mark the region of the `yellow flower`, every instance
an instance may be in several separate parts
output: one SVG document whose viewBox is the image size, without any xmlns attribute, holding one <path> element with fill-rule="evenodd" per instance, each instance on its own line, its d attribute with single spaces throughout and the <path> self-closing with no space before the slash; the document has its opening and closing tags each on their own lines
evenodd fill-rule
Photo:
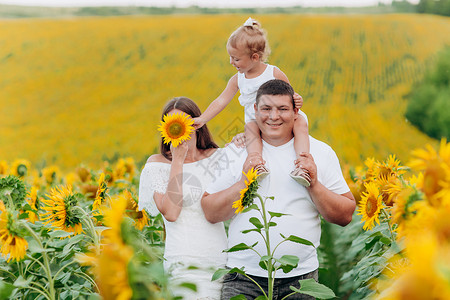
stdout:
<svg viewBox="0 0 450 300">
<path fill-rule="evenodd" d="M 32 209 L 36 211 L 38 210 L 37 207 L 38 202 L 37 191 L 36 187 L 32 186 L 30 191 L 28 195 L 29 198 L 27 200 Z M 34 224 L 36 220 L 39 220 L 38 216 L 34 211 L 30 210 L 27 211 L 28 215 L 28 220 L 32 223 Z"/>
<path fill-rule="evenodd" d="M 42 174 L 47 184 L 50 185 L 54 184 L 60 176 L 60 171 L 58 167 L 56 166 L 50 166 L 42 169 Z"/>
<path fill-rule="evenodd" d="M 380 178 L 379 179 L 379 187 L 380 193 L 383 203 L 387 206 L 393 206 L 394 203 L 397 195 L 402 189 L 403 187 L 402 183 L 397 176 L 393 175 L 388 175 L 390 176 L 384 176 Z"/>
<path fill-rule="evenodd" d="M 20 236 L 15 228 L 15 220 L 12 214 L 5 209 L 4 205 L 0 205 L 1 212 L 0 213 L 0 252 L 5 258 L 8 257 L 7 262 L 8 262 L 12 259 L 18 261 L 24 258 L 28 247 L 28 242 L 24 238 Z"/>
<path fill-rule="evenodd" d="M 441 142 L 439 152 L 438 152 L 430 145 L 426 145 L 426 149 L 415 149 L 412 153 L 415 158 L 408 164 L 413 168 L 415 168 L 423 172 L 423 190 L 429 203 L 434 206 L 440 205 L 442 193 L 439 192 L 446 186 L 445 181 L 447 177 L 447 171 L 450 167 L 450 142 L 448 145 L 444 138 Z"/>
<path fill-rule="evenodd" d="M 158 127 L 158 131 L 160 131 L 161 135 L 164 139 L 164 143 L 167 144 L 172 143 L 173 147 L 177 147 L 180 143 L 191 138 L 190 136 L 193 131 L 194 133 L 193 120 L 189 116 L 183 113 L 176 113 L 172 114 L 163 116 L 163 120 Z"/>
<path fill-rule="evenodd" d="M 50 199 L 41 199 L 41 202 L 44 204 L 42 208 L 45 212 L 41 217 L 41 221 L 46 221 L 45 224 L 51 224 L 53 227 L 58 228 L 67 232 L 73 232 L 75 235 L 83 232 L 81 220 L 76 210 L 77 202 L 78 202 L 75 196 L 72 192 L 72 186 L 52 188 L 49 194 L 45 195 Z"/>
<path fill-rule="evenodd" d="M 139 211 L 138 204 L 129 190 L 124 190 L 124 195 L 127 200 L 127 210 L 128 216 L 132 218 L 135 222 L 135 226 L 137 229 L 142 230 L 148 223 L 150 218 L 145 210 Z"/>
<path fill-rule="evenodd" d="M 95 199 L 93 203 L 93 210 L 98 210 L 105 201 L 107 196 L 106 192 L 108 188 L 107 187 L 107 183 L 105 180 L 105 174 L 103 173 L 102 172 L 98 180 L 98 187 L 96 193 Z"/>
<path fill-rule="evenodd" d="M 110 202 L 112 206 L 108 207 L 104 207 L 103 211 L 104 213 L 104 223 L 109 229 L 104 230 L 103 233 L 107 243 L 112 243 L 121 245 L 125 245 L 124 240 L 122 234 L 122 223 L 124 216 L 126 213 L 127 205 L 128 201 L 124 195 L 120 194 L 113 197 Z"/>
<path fill-rule="evenodd" d="M 375 222 L 379 224 L 379 216 L 380 212 L 383 207 L 382 200 L 377 184 L 374 182 L 370 182 L 365 184 L 366 192 L 362 193 L 360 205 L 358 209 L 358 215 L 362 215 L 362 219 L 361 222 L 364 222 L 363 229 L 367 230 L 371 230 L 375 226 Z"/>
<path fill-rule="evenodd" d="M 82 182 L 86 182 L 91 179 L 91 174 L 89 170 L 87 168 L 83 167 L 78 167 L 76 170 L 76 172 L 78 176 Z"/>
<path fill-rule="evenodd" d="M 26 176 L 30 169 L 30 162 L 24 159 L 17 159 L 19 160 L 15 160 L 12 165 L 11 170 L 12 175 L 19 176 L 17 177 L 22 177 Z"/>
<path fill-rule="evenodd" d="M 2 160 L 1 162 L 0 160 L 0 175 L 6 175 L 8 171 L 8 165 L 6 161 Z"/>
<path fill-rule="evenodd" d="M 245 182 L 246 187 L 240 191 L 240 198 L 233 203 L 232 207 L 236 209 L 235 213 L 238 214 L 242 212 L 245 208 L 249 206 L 253 203 L 253 199 L 256 197 L 256 193 L 259 186 L 258 181 L 256 180 L 258 176 L 257 171 L 252 167 L 247 173 L 247 174 L 243 172 L 247 179 Z"/>
<path fill-rule="evenodd" d="M 388 159 L 385 162 L 381 163 L 377 163 L 377 166 L 375 170 L 376 176 L 374 176 L 380 179 L 384 177 L 390 177 L 394 176 L 397 177 L 405 172 L 405 168 L 402 166 L 400 166 L 400 160 L 396 159 L 394 155 L 389 155 Z"/>
</svg>

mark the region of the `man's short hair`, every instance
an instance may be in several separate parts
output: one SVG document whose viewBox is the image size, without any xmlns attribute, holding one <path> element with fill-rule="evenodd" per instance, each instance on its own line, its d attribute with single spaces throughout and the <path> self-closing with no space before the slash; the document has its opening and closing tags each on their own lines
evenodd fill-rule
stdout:
<svg viewBox="0 0 450 300">
<path fill-rule="evenodd" d="M 288 83 L 282 80 L 277 79 L 273 79 L 268 81 L 261 85 L 257 91 L 256 100 L 256 105 L 258 105 L 260 97 L 264 95 L 287 95 L 291 97 L 292 101 L 293 107 L 295 107 L 295 104 L 293 99 L 294 91 L 291 85 Z"/>
</svg>

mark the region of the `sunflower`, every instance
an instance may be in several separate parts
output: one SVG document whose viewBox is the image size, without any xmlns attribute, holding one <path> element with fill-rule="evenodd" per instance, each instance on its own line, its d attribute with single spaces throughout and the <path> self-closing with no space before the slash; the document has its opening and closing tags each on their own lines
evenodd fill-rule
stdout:
<svg viewBox="0 0 450 300">
<path fill-rule="evenodd" d="M 375 169 L 375 177 L 381 179 L 384 177 L 388 178 L 389 177 L 397 177 L 405 173 L 405 167 L 401 166 L 400 164 L 400 160 L 396 159 L 395 155 L 389 155 L 389 156 L 385 162 L 380 163 L 376 163 L 377 167 Z"/>
<path fill-rule="evenodd" d="M 105 202 L 107 194 L 106 193 L 108 189 L 107 184 L 107 183 L 105 180 L 105 174 L 103 173 L 102 172 L 98 180 L 98 187 L 96 193 L 95 199 L 93 203 L 93 210 L 95 210 L 99 209 L 104 202 Z"/>
<path fill-rule="evenodd" d="M 173 147 L 177 147 L 180 143 L 191 138 L 190 136 L 194 129 L 192 125 L 195 121 L 187 115 L 183 113 L 175 113 L 168 115 L 164 115 L 163 120 L 158 127 L 158 131 L 160 131 L 161 135 L 164 139 L 164 143 L 167 144 L 172 143 Z"/>
<path fill-rule="evenodd" d="M 256 180 L 258 176 L 257 171 L 252 167 L 247 173 L 247 174 L 243 172 L 247 179 L 245 182 L 246 187 L 240 191 L 240 199 L 233 202 L 232 208 L 236 208 L 235 214 L 240 214 L 245 208 L 249 206 L 253 203 L 253 199 L 256 197 L 256 193 L 259 187 L 258 181 Z"/>
<path fill-rule="evenodd" d="M 32 210 L 29 210 L 27 211 L 28 215 L 28 220 L 32 223 L 34 224 L 36 220 L 38 220 L 39 219 L 37 214 L 36 215 L 35 210 L 37 213 L 38 202 L 37 190 L 36 187 L 33 186 L 28 194 L 28 196 L 27 200 Z"/>
<path fill-rule="evenodd" d="M 87 168 L 83 167 L 78 167 L 76 170 L 76 172 L 78 176 L 82 182 L 86 182 L 90 180 L 91 176 L 91 174 L 89 170 Z"/>
<path fill-rule="evenodd" d="M 403 187 L 402 183 L 398 177 L 394 175 L 389 175 L 391 176 L 384 176 L 379 179 L 379 188 L 383 203 L 387 206 L 393 206 L 394 203 L 397 195 L 402 189 Z"/>
<path fill-rule="evenodd" d="M 78 200 L 72 192 L 72 186 L 52 188 L 49 194 L 45 195 L 50 199 L 41 199 L 41 202 L 45 205 L 41 208 L 46 212 L 41 215 L 41 220 L 46 222 L 44 224 L 51 224 L 53 227 L 58 228 L 67 232 L 72 232 L 75 234 L 79 234 L 83 231 L 81 221 L 81 217 L 75 209 L 78 203 Z"/>
<path fill-rule="evenodd" d="M 120 245 L 125 245 L 124 239 L 122 233 L 122 224 L 124 217 L 126 213 L 127 205 L 128 201 L 124 195 L 120 194 L 115 196 L 111 199 L 111 207 L 104 207 L 104 223 L 109 229 L 103 231 L 103 233 L 107 243 L 112 243 Z"/>
<path fill-rule="evenodd" d="M 447 145 L 445 138 L 441 142 L 439 152 L 438 152 L 430 145 L 425 146 L 426 149 L 415 149 L 412 153 L 415 158 L 409 163 L 411 167 L 423 172 L 423 190 L 429 203 L 434 206 L 439 206 L 441 199 L 442 193 L 440 193 L 445 187 L 446 178 L 448 178 L 448 170 L 450 167 L 450 143 Z"/>
<path fill-rule="evenodd" d="M 139 211 L 138 204 L 137 202 L 129 190 L 125 190 L 124 195 L 127 200 L 127 213 L 135 222 L 135 227 L 140 230 L 141 230 L 147 225 L 149 221 L 149 217 L 146 211 L 145 210 Z"/>
<path fill-rule="evenodd" d="M 30 162 L 24 159 L 18 159 L 13 162 L 11 169 L 12 175 L 18 176 L 19 177 L 25 177 L 30 169 Z"/>
<path fill-rule="evenodd" d="M 8 171 L 8 163 L 6 161 L 2 160 L 1 162 L 0 160 L 0 175 L 6 175 Z"/>
<path fill-rule="evenodd" d="M 12 259 L 18 261 L 24 258 L 28 247 L 28 243 L 19 233 L 13 214 L 6 210 L 5 205 L 1 201 L 0 208 L 1 209 L 0 216 L 0 252 L 5 258 L 8 257 L 7 262 L 8 262 Z"/>
<path fill-rule="evenodd" d="M 46 183 L 49 185 L 55 184 L 57 180 L 60 176 L 60 171 L 58 167 L 56 166 L 50 166 L 42 169 L 42 174 L 44 178 Z"/>
<path fill-rule="evenodd" d="M 383 207 L 382 200 L 377 184 L 374 182 L 370 182 L 364 185 L 367 191 L 362 193 L 360 205 L 358 209 L 358 215 L 362 215 L 362 219 L 361 222 L 365 222 L 362 228 L 366 230 L 371 230 L 375 226 L 375 222 L 379 224 L 379 216 L 380 212 Z"/>
</svg>

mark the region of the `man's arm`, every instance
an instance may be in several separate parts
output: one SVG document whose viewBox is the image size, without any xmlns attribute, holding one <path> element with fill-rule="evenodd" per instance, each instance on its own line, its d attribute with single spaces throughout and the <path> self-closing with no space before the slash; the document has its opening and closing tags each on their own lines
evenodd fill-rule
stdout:
<svg viewBox="0 0 450 300">
<path fill-rule="evenodd" d="M 314 203 L 319 212 L 326 221 L 337 224 L 341 226 L 345 226 L 351 222 L 353 213 L 356 207 L 356 202 L 351 192 L 349 192 L 342 194 L 336 194 L 328 189 L 317 180 L 317 167 L 310 153 L 302 153 L 296 162 L 298 167 L 305 169 L 308 171 L 311 177 L 311 185 L 307 188 Z"/>
<path fill-rule="evenodd" d="M 239 181 L 238 181 L 228 188 L 216 193 L 210 194 L 205 192 L 201 199 L 201 203 L 206 219 L 211 223 L 215 223 L 225 221 L 233 217 L 236 209 L 232 207 L 233 203 L 240 199 L 240 191 L 246 187 L 245 182 L 246 178 L 243 174 Z M 247 173 L 252 167 L 262 163 L 262 158 L 255 153 L 248 155 L 243 167 L 243 172 Z"/>
</svg>

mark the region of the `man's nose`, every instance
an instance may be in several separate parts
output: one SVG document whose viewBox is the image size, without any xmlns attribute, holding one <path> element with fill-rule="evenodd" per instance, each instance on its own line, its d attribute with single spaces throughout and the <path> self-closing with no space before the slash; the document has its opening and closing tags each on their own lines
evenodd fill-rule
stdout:
<svg viewBox="0 0 450 300">
<path fill-rule="evenodd" d="M 270 119 L 275 120 L 279 118 L 279 113 L 278 109 L 271 109 L 269 116 Z"/>
</svg>

